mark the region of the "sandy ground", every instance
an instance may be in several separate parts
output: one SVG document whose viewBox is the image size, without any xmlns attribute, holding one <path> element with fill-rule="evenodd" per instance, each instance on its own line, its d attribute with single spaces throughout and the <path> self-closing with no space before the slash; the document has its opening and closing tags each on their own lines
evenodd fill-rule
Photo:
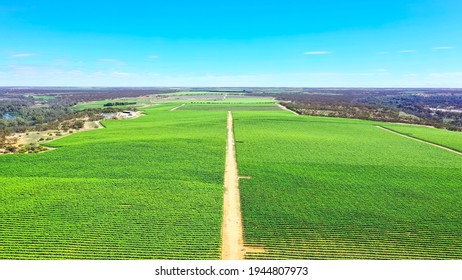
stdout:
<svg viewBox="0 0 462 280">
<path fill-rule="evenodd" d="M 227 130 L 227 140 L 226 153 L 225 172 L 224 185 L 225 187 L 224 200 L 222 234 L 222 254 L 221 258 L 224 260 L 243 260 L 245 255 L 245 250 L 243 242 L 243 229 L 240 203 L 239 180 L 236 158 L 234 137 L 233 130 L 233 122 L 232 113 L 228 111 Z"/>
<path fill-rule="evenodd" d="M 296 115 L 300 115 L 296 112 L 291 110 L 284 106 L 279 103 L 276 104 L 282 109 L 286 111 L 288 111 Z"/>
<path fill-rule="evenodd" d="M 23 145 L 27 145 L 33 143 L 38 143 L 42 144 L 76 133 L 91 130 L 102 128 L 104 128 L 99 121 L 87 121 L 84 123 L 84 127 L 78 130 L 74 130 L 72 129 L 67 132 L 55 130 L 39 131 L 33 131 L 25 133 L 17 133 L 13 135 L 7 138 L 16 138 L 17 140 L 15 146 Z M 39 141 L 42 138 L 46 140 Z M 69 133 L 69 131 L 73 131 L 73 133 Z"/>
<path fill-rule="evenodd" d="M 87 121 L 86 123 L 85 121 L 84 128 L 86 130 L 90 130 L 95 129 L 104 128 L 104 127 L 101 123 L 100 121 Z"/>
<path fill-rule="evenodd" d="M 181 105 L 173 108 L 171 109 L 170 110 L 170 111 L 174 111 L 186 105 L 185 103 Z"/>
<path fill-rule="evenodd" d="M 26 133 L 16 133 L 8 137 L 8 139 L 17 139 L 16 144 L 13 145 L 17 147 L 24 146 L 33 143 L 40 144 L 44 144 L 51 141 L 58 139 L 80 132 L 104 128 L 100 121 L 91 121 L 85 120 L 84 127 L 78 130 L 72 129 L 66 132 L 59 130 L 35 131 L 30 131 Z M 115 117 L 118 119 L 129 119 L 136 118 L 142 116 L 141 112 L 137 111 L 131 113 L 133 114 L 129 117 L 120 113 L 120 114 Z M 47 147 L 48 150 L 53 150 L 54 148 Z M 40 141 L 43 137 L 44 140 Z M 69 132 L 72 131 L 72 133 Z"/>
<path fill-rule="evenodd" d="M 381 126 L 376 126 L 376 127 L 394 134 L 410 139 L 430 145 L 446 150 L 457 154 L 462 155 L 462 153 L 458 151 L 445 147 L 440 145 L 429 142 L 423 140 L 408 136 L 404 134 L 399 133 Z"/>
<path fill-rule="evenodd" d="M 146 115 L 141 111 L 134 111 L 136 112 L 132 112 L 132 116 L 128 117 L 124 117 L 120 119 L 133 119 Z M 150 107 L 153 105 L 149 105 L 147 106 L 143 106 L 146 107 Z M 137 107 L 140 108 L 142 107 Z"/>
</svg>

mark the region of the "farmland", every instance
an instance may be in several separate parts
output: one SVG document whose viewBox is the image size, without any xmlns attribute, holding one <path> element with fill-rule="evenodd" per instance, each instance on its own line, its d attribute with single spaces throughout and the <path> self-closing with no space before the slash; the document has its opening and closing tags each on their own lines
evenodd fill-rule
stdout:
<svg viewBox="0 0 462 280">
<path fill-rule="evenodd" d="M 203 110 L 207 111 L 210 110 L 229 111 L 227 110 L 234 111 L 238 110 L 241 111 L 245 111 L 252 110 L 250 111 L 269 110 L 273 110 L 277 109 L 275 106 L 275 101 L 271 98 L 226 98 L 228 99 L 217 101 L 191 101 L 185 104 L 187 105 L 183 107 L 182 106 L 181 110 Z"/>
<path fill-rule="evenodd" d="M 247 254 L 247 258 L 288 259 L 441 259 L 462 257 L 462 230 L 459 223 L 462 213 L 459 206 L 462 200 L 462 158 L 432 146 L 403 138 L 376 128 L 373 122 L 332 118 L 294 116 L 287 112 L 235 112 L 235 131 L 240 175 L 252 177 L 240 181 L 243 211 L 245 242 L 251 245 L 265 245 L 266 253 Z"/>
<path fill-rule="evenodd" d="M 144 110 L 147 116 L 131 120 L 103 122 L 107 129 L 82 132 L 48 144 L 59 149 L 44 153 L 31 155 L 5 155 L 0 158 L 0 258 L 5 259 L 212 259 L 219 258 L 220 250 L 221 211 L 226 123 L 226 114 L 219 112 L 168 112 L 176 104 L 166 104 Z"/>
<path fill-rule="evenodd" d="M 120 108 L 126 108 L 135 107 L 146 106 L 152 104 L 150 100 L 147 98 L 119 98 L 121 99 L 112 100 L 112 99 L 96 101 L 89 102 L 78 104 L 72 108 L 76 110 L 92 109 L 97 108 L 97 109 L 104 108 L 108 104 L 117 102 L 122 103 L 127 103 L 128 105 L 111 106 L 111 107 Z"/>
<path fill-rule="evenodd" d="M 245 93 L 241 91 L 232 91 L 220 90 L 212 91 L 208 90 L 204 90 L 202 91 L 198 90 L 196 91 L 181 91 L 173 93 L 163 94 L 166 96 L 188 96 L 212 95 L 226 95 L 230 94 L 235 95 L 242 95 Z"/>
<path fill-rule="evenodd" d="M 462 152 L 462 133 L 458 132 L 444 130 L 424 127 L 419 126 L 399 125 L 387 124 L 383 126 L 397 132 L 433 143 L 437 144 L 457 150 Z"/>
<path fill-rule="evenodd" d="M 102 121 L 106 129 L 83 132 L 47 143 L 56 150 L 44 153 L 25 155 L 4 155 L 0 157 L 0 259 L 216 259 L 220 257 L 227 113 L 232 110 L 241 202 L 245 247 L 261 249 L 247 252 L 245 258 L 250 259 L 462 259 L 462 208 L 462 156 L 427 144 L 402 137 L 376 127 L 381 126 L 456 149 L 462 145 L 460 133 L 429 128 L 398 125 L 362 120 L 294 115 L 277 107 L 273 98 L 230 97 L 219 100 L 190 99 L 160 102 L 156 106 L 142 108 L 146 115 L 132 120 Z"/>
</svg>

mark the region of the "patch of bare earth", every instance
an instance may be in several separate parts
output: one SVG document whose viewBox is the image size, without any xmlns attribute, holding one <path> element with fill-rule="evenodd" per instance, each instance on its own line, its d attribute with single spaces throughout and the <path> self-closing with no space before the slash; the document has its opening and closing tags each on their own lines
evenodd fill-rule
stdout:
<svg viewBox="0 0 462 280">
<path fill-rule="evenodd" d="M 448 151 L 454 153 L 461 155 L 462 155 L 462 153 L 460 152 L 444 146 L 433 143 L 423 140 L 413 137 L 400 133 L 384 127 L 380 126 L 376 126 L 376 127 L 394 134 L 416 141 L 420 142 L 437 147 Z"/>
<path fill-rule="evenodd" d="M 101 121 L 85 121 L 83 129 L 79 130 L 80 131 L 84 131 L 103 128 L 105 127 L 99 122 Z"/>
<path fill-rule="evenodd" d="M 97 129 L 104 128 L 99 121 L 85 121 L 82 128 L 77 130 L 73 129 L 66 131 L 56 130 L 36 131 L 32 131 L 21 133 L 16 133 L 8 137 L 11 141 L 13 146 L 20 148 L 20 147 L 29 145 L 38 144 L 44 144 L 48 142 L 62 138 L 75 133 Z M 43 152 L 54 150 L 55 148 L 47 147 Z"/>
<path fill-rule="evenodd" d="M 245 253 L 265 253 L 266 251 L 265 246 L 263 245 L 253 245 L 251 246 L 245 246 Z"/>
<path fill-rule="evenodd" d="M 296 115 L 300 115 L 298 113 L 292 110 L 291 110 L 284 106 L 279 103 L 277 103 L 278 107 L 279 107 L 283 110 L 288 111 Z"/>
<path fill-rule="evenodd" d="M 16 133 L 7 137 L 12 146 L 14 146 L 18 148 L 29 145 L 40 145 L 65 137 L 76 133 L 81 132 L 104 128 L 100 121 L 90 121 L 87 119 L 82 119 L 84 123 L 83 127 L 79 129 L 71 129 L 66 131 L 62 130 L 31 131 L 26 132 L 22 133 Z M 108 119 L 133 119 L 144 115 L 138 111 L 134 112 L 130 111 L 130 113 L 126 114 L 120 112 L 114 115 L 114 117 Z M 47 147 L 41 152 L 45 152 L 56 149 L 55 148 Z M 0 149 L 0 154 L 4 151 Z"/>
</svg>

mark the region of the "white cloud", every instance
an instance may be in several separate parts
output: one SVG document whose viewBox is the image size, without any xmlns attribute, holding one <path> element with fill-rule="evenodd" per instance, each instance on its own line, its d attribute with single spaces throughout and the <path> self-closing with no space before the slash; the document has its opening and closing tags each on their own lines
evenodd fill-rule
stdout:
<svg viewBox="0 0 462 280">
<path fill-rule="evenodd" d="M 78 69 L 74 69 L 74 70 L 67 71 L 66 73 L 70 75 L 79 76 L 86 74 L 84 72 L 84 71 Z"/>
<path fill-rule="evenodd" d="M 439 72 L 441 73 L 435 72 L 437 73 L 432 73 L 428 74 L 425 78 L 425 80 L 430 86 L 443 87 L 454 87 L 461 88 L 462 86 L 462 72 Z"/>
<path fill-rule="evenodd" d="M 375 69 L 375 71 L 380 73 L 387 72 L 388 72 L 388 70 L 383 68 L 377 68 L 379 69 Z"/>
<path fill-rule="evenodd" d="M 132 74 L 134 73 L 122 72 L 114 72 L 113 71 L 112 76 L 117 77 L 126 77 L 134 75 Z"/>
<path fill-rule="evenodd" d="M 406 73 L 408 74 L 403 74 L 403 77 L 408 78 L 416 78 L 420 76 L 419 74 L 413 73 Z"/>
<path fill-rule="evenodd" d="M 90 74 L 91 77 L 102 77 L 107 75 L 105 73 L 100 71 L 97 71 Z"/>
<path fill-rule="evenodd" d="M 31 53 L 18 53 L 20 54 L 15 54 L 11 56 L 13 57 L 30 57 L 35 55 Z"/>
<path fill-rule="evenodd" d="M 386 69 L 376 69 L 375 71 L 375 75 L 379 77 L 391 76 L 393 74 L 391 73 Z"/>
<path fill-rule="evenodd" d="M 462 72 L 443 72 L 441 73 L 431 73 L 430 72 L 429 77 L 434 78 L 462 78 Z"/>
<path fill-rule="evenodd" d="M 398 52 L 403 53 L 413 53 L 417 51 L 415 50 L 401 50 Z"/>
<path fill-rule="evenodd" d="M 65 65 L 69 63 L 69 60 L 65 58 L 59 58 L 52 60 L 52 64 L 55 65 Z"/>
<path fill-rule="evenodd" d="M 442 50 L 453 49 L 456 47 L 452 46 L 441 46 L 439 47 L 433 47 L 432 50 Z"/>
<path fill-rule="evenodd" d="M 401 74 L 390 72 L 392 69 L 372 69 L 362 72 L 328 72 L 265 73 L 257 73 L 245 75 L 221 75 L 217 73 L 200 74 L 196 73 L 173 74 L 148 72 L 100 71 L 96 72 L 89 72 L 78 68 L 70 69 L 61 67 L 14 65 L 5 65 L 5 69 L 0 69 L 0 84 L 7 86 L 21 85 L 26 86 L 167 86 L 176 87 L 183 86 L 187 87 L 198 86 L 222 87 L 226 86 L 241 87 L 258 87 L 262 86 L 271 87 L 389 87 L 462 87 L 462 72 L 444 72 L 426 73 L 412 72 Z"/>
<path fill-rule="evenodd" d="M 331 52 L 327 51 L 310 51 L 303 53 L 306 55 L 322 55 L 331 54 Z"/>
<path fill-rule="evenodd" d="M 150 55 L 152 56 L 148 56 L 148 58 L 153 59 L 157 59 L 160 57 L 156 55 Z"/>
<path fill-rule="evenodd" d="M 109 58 L 101 58 L 96 61 L 108 63 L 112 63 L 120 65 L 122 65 L 126 63 L 117 59 Z"/>
<path fill-rule="evenodd" d="M 8 65 L 9 68 L 15 71 L 20 72 L 29 72 L 37 70 L 35 69 L 37 68 L 33 66 L 21 65 Z"/>
</svg>

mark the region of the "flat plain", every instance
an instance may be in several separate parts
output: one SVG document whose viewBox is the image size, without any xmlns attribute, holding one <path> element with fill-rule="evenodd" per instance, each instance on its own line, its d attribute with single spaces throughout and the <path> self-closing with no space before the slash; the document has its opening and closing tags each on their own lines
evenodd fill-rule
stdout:
<svg viewBox="0 0 462 280">
<path fill-rule="evenodd" d="M 266 248 L 266 253 L 249 253 L 246 258 L 265 259 L 460 259 L 462 255 L 462 229 L 459 222 L 462 217 L 462 160 L 461 156 L 427 144 L 407 139 L 377 128 L 375 122 L 334 118 L 296 116 L 287 112 L 268 111 L 264 112 L 235 112 L 235 130 L 240 175 L 252 178 L 240 180 L 242 198 L 245 241 L 250 245 L 260 245 Z"/>
<path fill-rule="evenodd" d="M 277 107 L 273 99 L 233 98 L 213 101 L 193 100 L 169 102 L 142 109 L 146 115 L 132 120 L 104 121 L 105 129 L 83 132 L 48 143 L 56 150 L 32 155 L 4 155 L 0 157 L 0 259 L 216 259 L 220 257 L 227 112 L 233 111 L 234 129 L 245 245 L 259 250 L 246 252 L 246 259 L 462 259 L 462 208 L 462 156 L 376 128 L 380 125 L 456 148 L 461 146 L 462 139 L 458 133 L 446 143 L 448 131 L 420 127 L 410 132 L 414 127 L 338 118 L 298 116 Z"/>
<path fill-rule="evenodd" d="M 405 125 L 385 124 L 383 127 L 394 130 L 394 131 L 413 137 L 426 141 L 437 144 L 462 152 L 462 133 L 458 132 L 426 127 Z"/>
<path fill-rule="evenodd" d="M 186 111 L 168 111 L 177 104 L 168 104 L 144 109 L 146 116 L 131 120 L 103 121 L 107 128 L 75 134 L 49 143 L 55 150 L 39 154 L 23 155 L 5 155 L 0 158 L 0 258 L 5 259 L 217 259 L 220 255 L 220 237 L 222 212 L 223 180 L 226 133 L 226 113 L 213 111 L 197 113 Z"/>
</svg>

